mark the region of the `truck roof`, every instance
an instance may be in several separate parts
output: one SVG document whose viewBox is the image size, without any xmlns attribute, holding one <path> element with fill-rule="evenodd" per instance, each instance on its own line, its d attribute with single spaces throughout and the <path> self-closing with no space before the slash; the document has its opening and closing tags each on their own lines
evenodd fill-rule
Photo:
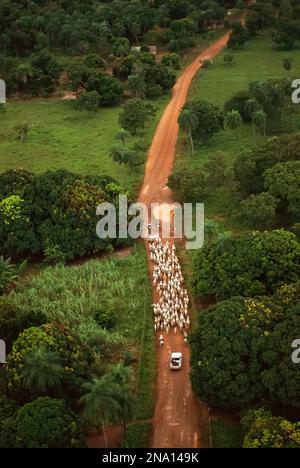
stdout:
<svg viewBox="0 0 300 468">
<path fill-rule="evenodd" d="M 178 359 L 182 358 L 182 353 L 176 352 L 174 353 L 172 353 L 171 356 L 172 359 Z"/>
</svg>

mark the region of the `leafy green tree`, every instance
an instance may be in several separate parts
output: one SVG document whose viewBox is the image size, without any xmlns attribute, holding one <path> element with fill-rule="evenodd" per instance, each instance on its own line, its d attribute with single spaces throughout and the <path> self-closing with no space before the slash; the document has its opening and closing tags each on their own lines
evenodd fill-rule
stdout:
<svg viewBox="0 0 300 468">
<path fill-rule="evenodd" d="M 0 299 L 0 337 L 5 340 L 7 353 L 10 353 L 12 348 L 13 343 L 18 337 L 21 332 L 28 328 L 45 324 L 48 321 L 44 312 L 28 310 L 22 308 L 22 310 L 10 301 L 9 296 L 3 295 Z"/>
<path fill-rule="evenodd" d="M 298 39 L 299 27 L 296 22 L 288 20 L 279 20 L 276 25 L 275 30 L 273 34 L 273 39 L 276 44 L 288 50 L 293 48 L 297 39 Z"/>
<path fill-rule="evenodd" d="M 235 175 L 243 193 L 250 195 L 251 194 L 257 194 L 265 190 L 265 171 L 270 169 L 278 163 L 292 161 L 300 160 L 300 137 L 298 134 L 294 134 L 273 138 L 268 141 L 263 145 L 249 152 L 244 152 L 239 155 L 235 164 Z"/>
<path fill-rule="evenodd" d="M 198 124 L 193 126 L 192 134 L 194 138 L 201 141 L 205 141 L 209 139 L 216 133 L 222 130 L 224 125 L 224 117 L 222 112 L 217 106 L 202 100 L 198 101 L 190 101 L 183 107 L 183 111 L 187 109 L 198 118 Z"/>
<path fill-rule="evenodd" d="M 145 72 L 143 68 L 141 67 L 136 67 L 136 65 L 133 69 L 133 73 L 129 76 L 126 83 L 126 87 L 128 91 L 132 92 L 135 96 L 137 98 L 143 98 L 145 94 L 146 85 L 145 80 Z"/>
<path fill-rule="evenodd" d="M 48 397 L 40 397 L 19 409 L 15 421 L 15 441 L 14 448 L 78 448 L 84 446 L 83 438 L 81 434 L 78 420 L 75 415 L 65 407 L 65 403 L 61 400 L 52 399 Z"/>
<path fill-rule="evenodd" d="M 277 219 L 276 209 L 278 208 L 279 200 L 269 193 L 267 192 L 262 192 L 256 195 L 253 194 L 245 200 L 242 201 L 238 210 L 234 213 L 234 217 L 238 220 L 239 223 L 247 227 L 254 228 L 263 229 L 267 229 L 275 226 Z"/>
<path fill-rule="evenodd" d="M 176 193 L 176 198 L 181 202 L 199 203 L 199 202 L 204 200 L 207 195 L 208 191 L 207 178 L 207 174 L 201 169 L 197 167 L 193 169 L 185 166 L 180 165 L 175 168 L 172 175 L 169 177 L 168 186 Z"/>
<path fill-rule="evenodd" d="M 293 363 L 291 357 L 293 349 L 291 346 L 294 340 L 300 336 L 300 302 L 296 307 L 289 309 L 287 313 L 284 321 L 276 326 L 267 343 L 264 355 L 265 369 L 262 375 L 262 380 L 270 395 L 270 398 L 276 403 L 280 402 L 283 405 L 287 406 L 300 407 L 299 387 L 300 383 L 299 366 Z"/>
<path fill-rule="evenodd" d="M 234 22 L 232 26 L 232 30 L 227 46 L 229 47 L 227 48 L 235 49 L 241 47 L 250 39 L 250 35 L 248 29 L 244 26 L 237 22 Z"/>
<path fill-rule="evenodd" d="M 38 348 L 30 353 L 26 358 L 23 373 L 25 384 L 33 392 L 44 394 L 50 389 L 60 386 L 64 372 L 64 370 L 60 361 L 59 356 L 45 348 Z"/>
<path fill-rule="evenodd" d="M 264 175 L 265 177 L 265 184 L 270 193 L 281 200 L 283 205 L 282 209 L 284 214 L 288 212 L 291 216 L 298 217 L 300 213 L 300 161 L 289 161 L 284 163 L 279 163 L 271 168 L 266 170 Z"/>
<path fill-rule="evenodd" d="M 117 57 L 123 57 L 129 54 L 129 53 L 131 49 L 129 40 L 126 38 L 118 38 L 120 39 L 116 39 L 114 43 L 113 42 L 112 51 L 113 55 Z"/>
<path fill-rule="evenodd" d="M 176 70 L 180 69 L 180 58 L 179 54 L 173 53 L 169 54 L 167 54 L 163 56 L 161 63 L 166 66 L 169 67 L 170 67 Z"/>
<path fill-rule="evenodd" d="M 28 386 L 29 381 L 36 386 L 53 384 L 54 380 L 61 379 L 61 388 L 58 388 L 52 387 L 51 392 L 61 396 L 61 389 L 63 390 L 64 394 L 71 394 L 76 398 L 81 396 L 82 392 L 81 388 L 83 382 L 89 375 L 87 362 L 90 358 L 88 353 L 81 341 L 76 335 L 71 335 L 69 331 L 60 325 L 54 324 L 44 324 L 46 325 L 36 326 L 26 329 L 22 332 L 14 343 L 11 351 L 7 359 L 6 374 L 10 383 L 9 388 L 9 392 L 17 401 L 24 402 L 28 401 L 36 394 L 35 389 Z M 45 353 L 36 353 L 40 349 L 47 351 L 51 356 L 51 363 L 45 370 L 44 374 L 39 377 L 37 373 L 37 369 L 42 367 L 44 361 Z M 35 364 L 35 369 L 29 370 L 30 362 Z M 60 364 L 65 369 L 62 374 L 58 368 Z"/>
<path fill-rule="evenodd" d="M 150 105 L 142 100 L 137 98 L 127 101 L 119 118 L 119 122 L 122 128 L 127 131 L 132 135 L 137 135 L 138 131 L 143 130 L 147 121 L 154 112 L 154 108 Z"/>
<path fill-rule="evenodd" d="M 76 100 L 75 103 L 75 108 L 81 111 L 97 112 L 98 109 L 99 111 L 100 98 L 99 94 L 95 91 L 91 91 L 89 92 L 83 92 L 78 95 Z"/>
<path fill-rule="evenodd" d="M 90 75 L 88 79 L 84 86 L 87 92 L 96 91 L 99 96 L 99 104 L 102 106 L 118 104 L 121 100 L 124 90 L 123 85 L 119 81 L 112 77 L 107 73 L 102 72 L 98 72 Z"/>
<path fill-rule="evenodd" d="M 265 389 L 260 377 L 264 369 L 262 354 L 264 350 L 266 339 L 265 334 L 270 333 L 276 323 L 282 316 L 282 311 L 265 298 L 247 299 L 235 297 L 202 311 L 198 316 L 198 327 L 190 334 L 191 352 L 191 364 L 192 368 L 191 379 L 194 390 L 204 402 L 210 405 L 231 408 L 244 408 L 264 396 Z"/>
<path fill-rule="evenodd" d="M 194 150 L 193 135 L 192 137 L 193 132 L 198 126 L 198 119 L 197 115 L 193 113 L 188 109 L 187 108 L 182 110 L 178 119 L 178 122 L 180 129 L 187 133 L 188 137 L 190 141 L 191 150 L 192 154 L 194 154 Z"/>
<path fill-rule="evenodd" d="M 263 408 L 259 409 L 248 411 L 242 418 L 242 425 L 247 433 L 244 440 L 243 448 L 247 449 L 252 448 L 258 449 L 259 448 L 275 449 L 284 448 L 300 448 L 300 422 L 293 423 L 279 416 L 273 416 L 271 412 Z"/>
<path fill-rule="evenodd" d="M 287 231 L 281 230 L 276 230 L 271 232 L 249 232 L 236 237 L 232 237 L 229 242 L 220 248 L 215 245 L 206 246 L 195 256 L 192 281 L 194 293 L 200 296 L 215 296 L 219 301 L 237 295 L 249 297 L 273 293 L 280 284 L 296 282 L 300 271 L 300 264 L 299 260 L 300 246 L 295 235 Z"/>
</svg>

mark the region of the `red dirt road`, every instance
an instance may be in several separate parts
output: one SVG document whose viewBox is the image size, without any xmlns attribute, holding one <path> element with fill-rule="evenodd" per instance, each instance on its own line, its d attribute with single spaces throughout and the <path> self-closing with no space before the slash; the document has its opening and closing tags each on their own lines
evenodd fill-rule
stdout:
<svg viewBox="0 0 300 468">
<path fill-rule="evenodd" d="M 152 443 L 152 448 L 196 448 L 210 447 L 205 434 L 208 418 L 208 409 L 200 403 L 192 391 L 189 377 L 190 371 L 189 361 L 190 357 L 189 347 L 185 344 L 181 333 L 174 334 L 173 329 L 169 335 L 165 335 L 165 346 L 158 349 L 157 358 L 158 368 L 156 406 L 153 422 L 154 428 Z M 174 87 L 172 98 L 161 119 L 155 133 L 148 157 L 143 185 L 140 194 L 139 201 L 146 204 L 150 208 L 151 203 L 172 203 L 172 194 L 166 185 L 169 177 L 172 172 L 178 132 L 177 120 L 181 110 L 186 101 L 189 88 L 196 73 L 202 66 L 201 61 L 208 58 L 212 58 L 225 48 L 229 37 L 229 32 L 197 57 L 190 66 L 186 68 Z M 170 352 L 183 352 L 183 370 L 170 372 L 168 363 Z M 149 258 L 150 271 L 152 266 Z M 155 290 L 153 299 L 156 300 Z"/>
</svg>

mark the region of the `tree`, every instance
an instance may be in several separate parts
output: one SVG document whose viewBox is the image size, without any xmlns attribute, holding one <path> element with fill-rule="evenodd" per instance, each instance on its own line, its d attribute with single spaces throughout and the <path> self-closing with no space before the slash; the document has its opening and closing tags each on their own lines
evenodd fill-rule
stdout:
<svg viewBox="0 0 300 468">
<path fill-rule="evenodd" d="M 95 91 L 98 93 L 100 106 L 113 105 L 118 104 L 121 100 L 123 93 L 124 89 L 122 84 L 116 79 L 112 77 L 107 73 L 103 72 L 98 72 L 96 73 L 91 73 L 89 76 L 87 81 L 84 85 L 87 92 Z"/>
<path fill-rule="evenodd" d="M 112 51 L 113 55 L 117 57 L 123 57 L 129 54 L 129 53 L 131 49 L 129 41 L 127 38 L 118 38 L 120 39 L 116 39 L 114 43 L 113 42 Z"/>
<path fill-rule="evenodd" d="M 244 26 L 241 24 L 237 22 L 235 22 L 232 26 L 232 31 L 228 42 L 227 47 L 233 49 L 241 47 L 250 39 L 250 35 L 248 29 Z"/>
<path fill-rule="evenodd" d="M 86 91 L 79 94 L 75 102 L 75 108 L 81 111 L 97 112 L 98 109 L 99 111 L 100 98 L 99 93 L 98 95 L 97 91 L 93 91 L 87 92 Z"/>
<path fill-rule="evenodd" d="M 266 170 L 264 175 L 265 179 L 265 185 L 271 194 L 281 200 L 282 204 L 281 208 L 284 215 L 289 214 L 297 219 L 300 213 L 300 161 L 289 161 L 276 164 L 276 165 L 271 168 Z"/>
<path fill-rule="evenodd" d="M 262 110 L 258 110 L 253 116 L 253 122 L 255 126 L 256 129 L 261 132 L 264 137 L 266 136 L 266 125 L 267 117 L 266 113 Z"/>
<path fill-rule="evenodd" d="M 281 309 L 266 298 L 246 299 L 239 297 L 235 297 L 210 307 L 198 315 L 198 327 L 190 334 L 191 352 L 191 364 L 192 368 L 191 379 L 193 388 L 199 396 L 201 400 L 210 405 L 231 408 L 245 408 L 255 401 L 261 399 L 264 395 L 265 389 L 260 377 L 264 369 L 264 364 L 262 356 L 266 342 L 265 333 L 270 333 L 282 316 Z"/>
<path fill-rule="evenodd" d="M 285 319 L 275 327 L 266 344 L 264 353 L 265 369 L 262 374 L 262 381 L 268 390 L 271 400 L 276 403 L 280 402 L 282 405 L 300 408 L 300 404 L 299 387 L 300 383 L 299 366 L 293 363 L 291 356 L 293 350 L 291 346 L 294 340 L 300 336 L 300 302 L 298 305 L 289 309 L 286 313 Z"/>
<path fill-rule="evenodd" d="M 258 295 L 272 294 L 278 286 L 284 283 L 292 283 L 297 281 L 300 269 L 300 246 L 295 235 L 282 229 L 269 232 L 248 232 L 232 238 L 225 245 L 217 247 L 216 243 L 205 247 L 195 256 L 192 281 L 194 293 L 199 296 L 214 296 L 219 300 L 227 299 L 236 295 L 251 297 Z"/>
<path fill-rule="evenodd" d="M 249 99 L 245 104 L 245 110 L 250 118 L 251 118 L 252 122 L 253 135 L 253 139 L 254 145 L 256 142 L 256 129 L 255 116 L 261 109 L 261 107 L 259 103 L 256 99 Z"/>
<path fill-rule="evenodd" d="M 16 273 L 16 268 L 14 267 L 16 266 L 11 263 L 11 259 L 6 259 L 2 256 L 0 256 L 0 294 L 3 294 L 7 289 L 10 286 L 16 281 L 18 277 Z"/>
<path fill-rule="evenodd" d="M 146 86 L 145 79 L 145 72 L 143 68 L 141 67 L 134 66 L 133 71 L 133 72 L 128 78 L 126 84 L 126 89 L 131 92 L 138 98 L 144 98 Z"/>
<path fill-rule="evenodd" d="M 106 447 L 108 447 L 106 428 L 106 423 L 116 421 L 121 411 L 121 407 L 119 401 L 120 394 L 118 385 L 111 381 L 105 374 L 102 378 L 94 379 L 90 382 L 85 383 L 83 387 L 85 394 L 81 397 L 80 401 L 84 406 L 84 414 L 88 421 L 97 427 L 102 426 Z"/>
<path fill-rule="evenodd" d="M 237 111 L 233 110 L 225 115 L 225 123 L 227 127 L 231 130 L 235 131 L 238 139 L 239 141 L 239 130 L 241 127 L 243 123 L 243 120 L 239 112 Z"/>
<path fill-rule="evenodd" d="M 194 154 L 194 146 L 192 134 L 195 129 L 197 128 L 198 124 L 198 119 L 197 115 L 193 113 L 188 109 L 187 108 L 182 110 L 178 119 L 178 122 L 180 129 L 187 133 L 188 136 L 190 141 L 191 149 L 192 154 Z"/>
<path fill-rule="evenodd" d="M 268 192 L 261 192 L 260 194 L 256 195 L 253 194 L 245 200 L 242 201 L 238 210 L 234 213 L 234 217 L 238 220 L 239 223 L 247 227 L 254 228 L 263 229 L 267 229 L 274 226 L 276 223 L 276 210 L 280 201 Z"/>
<path fill-rule="evenodd" d="M 235 175 L 243 193 L 248 195 L 253 194 L 257 194 L 266 190 L 265 179 L 265 171 L 270 169 L 278 163 L 292 161 L 300 160 L 300 137 L 298 134 L 294 134 L 273 138 L 268 141 L 263 145 L 254 149 L 250 152 L 244 152 L 239 155 L 235 163 Z"/>
<path fill-rule="evenodd" d="M 180 69 L 180 58 L 179 54 L 173 53 L 169 54 L 167 54 L 163 56 L 161 63 L 166 66 L 169 67 L 170 67 L 176 70 Z"/>
<path fill-rule="evenodd" d="M 193 168 L 186 167 L 181 165 L 176 167 L 172 174 L 169 178 L 168 185 L 175 193 L 177 199 L 181 202 L 198 203 L 204 200 L 208 193 L 207 174 L 201 169 L 197 167 Z"/>
<path fill-rule="evenodd" d="M 293 423 L 279 416 L 273 416 L 271 412 L 263 408 L 254 410 L 251 410 L 244 414 L 242 418 L 242 425 L 245 431 L 247 432 L 244 441 L 243 448 L 249 449 L 250 448 L 277 448 L 300 448 L 300 422 Z"/>
<path fill-rule="evenodd" d="M 115 162 L 119 164 L 122 164 L 131 168 L 133 168 L 139 166 L 143 163 L 143 156 L 137 151 L 129 149 L 123 147 L 113 146 L 110 150 L 110 155 Z"/>
<path fill-rule="evenodd" d="M 295 42 L 298 38 L 299 29 L 297 24 L 295 21 L 285 20 L 279 20 L 276 25 L 275 30 L 273 34 L 273 39 L 276 44 L 286 49 L 291 49 L 295 46 Z"/>
<path fill-rule="evenodd" d="M 40 388 L 50 385 L 52 394 L 61 396 L 62 391 L 67 394 L 70 392 L 74 397 L 79 397 L 82 393 L 81 387 L 84 378 L 88 377 L 87 365 L 88 353 L 77 335 L 73 335 L 65 328 L 61 325 L 55 324 L 47 324 L 39 326 L 34 326 L 23 331 L 14 343 L 11 351 L 7 359 L 6 373 L 7 377 L 11 383 L 9 387 L 9 392 L 14 399 L 21 402 L 26 402 L 36 395 L 35 389 L 29 385 L 29 382 Z M 61 387 L 55 387 L 54 384 L 59 378 L 61 382 Z M 45 362 L 45 356 L 49 356 L 50 360 L 49 366 Z M 34 363 L 35 367 L 31 369 L 29 365 Z M 63 368 L 63 372 L 59 369 L 60 363 Z M 38 375 L 38 369 L 42 370 L 40 375 Z M 43 364 L 45 367 L 44 372 L 42 369 Z M 42 348 L 42 352 L 37 352 Z"/>
<path fill-rule="evenodd" d="M 127 100 L 122 112 L 119 117 L 119 122 L 122 128 L 127 131 L 132 135 L 136 135 L 139 130 L 143 130 L 145 126 L 146 122 L 154 112 L 154 108 L 150 105 L 142 100 L 138 98 Z"/>
<path fill-rule="evenodd" d="M 80 432 L 79 422 L 75 415 L 65 407 L 65 403 L 61 400 L 52 399 L 48 397 L 41 397 L 29 403 L 28 403 L 18 410 L 16 418 L 14 421 L 15 427 L 15 442 L 13 448 L 75 448 L 84 447 L 83 438 Z"/>
<path fill-rule="evenodd" d="M 35 350 L 26 357 L 23 375 L 26 386 L 36 393 L 45 393 L 49 390 L 60 385 L 64 371 L 59 358 L 56 354 L 44 348 L 40 348 Z"/>
<path fill-rule="evenodd" d="M 214 134 L 219 132 L 223 128 L 224 124 L 224 118 L 223 114 L 220 109 L 216 106 L 208 102 L 200 100 L 201 101 L 191 101 L 186 104 L 183 108 L 183 110 L 188 110 L 197 117 L 198 121 L 198 125 L 193 125 L 193 129 L 192 134 L 194 138 L 201 141 L 205 141 L 211 138 Z"/>
<path fill-rule="evenodd" d="M 116 364 L 111 370 L 109 374 L 109 378 L 111 381 L 119 386 L 119 390 L 118 401 L 120 405 L 120 418 L 122 422 L 123 428 L 123 437 L 126 444 L 127 438 L 127 423 L 135 417 L 136 411 L 137 400 L 134 394 L 133 389 L 133 376 L 132 369 L 121 364 Z"/>
</svg>

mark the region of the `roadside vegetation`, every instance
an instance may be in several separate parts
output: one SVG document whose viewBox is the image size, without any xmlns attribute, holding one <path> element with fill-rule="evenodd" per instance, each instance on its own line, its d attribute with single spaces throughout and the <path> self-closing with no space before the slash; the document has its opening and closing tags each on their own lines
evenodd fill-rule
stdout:
<svg viewBox="0 0 300 468">
<path fill-rule="evenodd" d="M 148 280 L 146 254 L 143 245 L 138 245 L 135 252 L 129 256 L 118 260 L 92 261 L 80 266 L 69 267 L 61 266 L 47 268 L 39 275 L 17 286 L 14 291 L 1 296 L 0 335 L 6 338 L 8 357 L 6 366 L 1 369 L 1 417 L 0 436 L 1 446 L 23 447 L 30 446 L 67 447 L 84 445 L 84 432 L 90 426 L 96 426 L 104 431 L 109 423 L 123 424 L 125 441 L 127 421 L 152 417 L 153 404 L 153 384 L 156 372 L 153 367 L 154 345 L 151 307 L 151 292 Z M 51 428 L 43 434 L 32 432 L 37 420 L 21 422 L 27 411 L 41 418 L 40 412 L 49 413 L 49 419 L 57 412 L 57 418 L 61 418 L 62 427 L 51 433 Z M 76 435 L 71 433 L 62 436 L 71 426 L 76 428 Z M 106 402 L 105 410 L 99 412 L 102 402 Z M 33 438 L 28 439 L 30 432 Z"/>
<path fill-rule="evenodd" d="M 292 80 L 299 76 L 299 9 L 296 3 L 284 3 L 287 8 L 283 12 L 283 2 L 259 2 L 249 6 L 245 26 L 235 25 L 227 49 L 211 64 L 200 71 L 192 86 L 187 104 L 182 110 L 179 120 L 182 135 L 177 147 L 178 157 L 169 184 L 179 201 L 204 202 L 206 207 L 206 242 L 204 248 L 190 256 L 190 286 L 196 299 L 210 300 L 212 305 L 198 313 L 198 325 L 190 336 L 191 349 L 192 383 L 200 398 L 210 406 L 217 419 L 213 424 L 213 445 L 218 446 L 232 446 L 280 448 L 300 446 L 298 409 L 300 405 L 298 367 L 292 361 L 292 342 L 300 335 L 299 294 L 300 264 L 299 220 L 298 201 L 300 196 L 299 145 L 300 109 L 292 103 Z M 241 419 L 242 428 L 230 429 L 216 408 L 226 408 Z"/>
</svg>

